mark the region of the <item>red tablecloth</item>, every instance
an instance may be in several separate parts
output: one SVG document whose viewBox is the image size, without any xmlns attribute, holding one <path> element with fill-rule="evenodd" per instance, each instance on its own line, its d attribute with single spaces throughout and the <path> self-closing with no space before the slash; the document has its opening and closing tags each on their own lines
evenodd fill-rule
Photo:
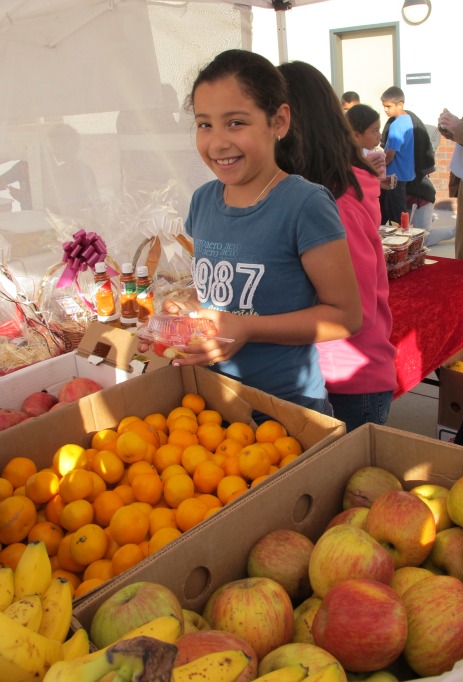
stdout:
<svg viewBox="0 0 463 682">
<path fill-rule="evenodd" d="M 393 318 L 393 328 L 391 340 L 397 349 L 396 361 L 398 388 L 394 397 L 396 398 L 416 385 L 440 366 L 451 356 L 463 347 L 463 261 L 453 259 L 430 256 L 429 260 L 437 261 L 433 264 L 427 264 L 398 279 L 390 280 L 389 302 Z"/>
</svg>

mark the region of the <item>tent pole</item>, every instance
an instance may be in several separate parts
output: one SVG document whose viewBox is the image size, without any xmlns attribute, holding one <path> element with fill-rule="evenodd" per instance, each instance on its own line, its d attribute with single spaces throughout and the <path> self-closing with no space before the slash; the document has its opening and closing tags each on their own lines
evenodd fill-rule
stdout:
<svg viewBox="0 0 463 682">
<path fill-rule="evenodd" d="M 283 9 L 283 11 L 275 11 L 276 17 L 278 37 L 278 44 L 279 60 L 280 64 L 288 61 L 287 37 L 286 32 L 286 13 Z"/>
</svg>

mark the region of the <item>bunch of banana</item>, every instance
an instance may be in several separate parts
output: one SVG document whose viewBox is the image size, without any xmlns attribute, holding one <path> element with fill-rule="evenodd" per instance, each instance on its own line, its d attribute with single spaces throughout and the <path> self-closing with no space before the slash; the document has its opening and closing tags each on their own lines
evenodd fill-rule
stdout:
<svg viewBox="0 0 463 682">
<path fill-rule="evenodd" d="M 29 542 L 19 560 L 14 573 L 14 599 L 16 600 L 26 596 L 37 594 L 41 596 L 44 594 L 50 583 L 52 575 L 52 571 L 50 559 L 48 555 L 46 547 L 43 541 Z"/>
<path fill-rule="evenodd" d="M 14 597 L 14 574 L 13 570 L 9 567 L 0 567 L 0 611 L 4 611 L 12 602 Z"/>
<path fill-rule="evenodd" d="M 179 667 L 173 668 L 171 675 L 171 682 L 191 682 L 191 680 L 203 680 L 207 682 L 235 682 L 240 675 L 249 663 L 249 657 L 241 650 L 226 650 L 228 651 L 214 652 L 201 657 Z"/>
</svg>

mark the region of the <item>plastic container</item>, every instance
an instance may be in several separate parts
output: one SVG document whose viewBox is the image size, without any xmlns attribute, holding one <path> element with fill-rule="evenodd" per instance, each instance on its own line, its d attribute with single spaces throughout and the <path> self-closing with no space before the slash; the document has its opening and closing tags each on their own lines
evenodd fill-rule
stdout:
<svg viewBox="0 0 463 682">
<path fill-rule="evenodd" d="M 424 265 L 427 254 L 429 250 L 428 248 L 424 248 L 412 255 L 411 260 L 411 269 L 413 270 L 418 268 Z"/>
<path fill-rule="evenodd" d="M 116 302 L 111 282 L 111 278 L 107 273 L 106 263 L 102 261 L 95 264 L 95 271 L 94 280 L 96 285 L 95 294 L 95 305 L 97 312 L 97 317 L 98 321 L 103 323 L 110 322 L 117 320 L 120 316 L 116 308 Z"/>
<path fill-rule="evenodd" d="M 379 228 L 379 233 L 382 238 L 389 236 L 396 233 L 398 228 L 394 226 L 382 225 Z"/>
<path fill-rule="evenodd" d="M 410 243 L 408 249 L 409 256 L 418 252 L 423 248 L 424 244 L 424 239 L 429 233 L 423 229 L 419 228 L 410 227 L 406 230 L 401 231 L 401 236 L 405 236 L 410 238 Z"/>
<path fill-rule="evenodd" d="M 409 237 L 400 235 L 391 235 L 393 236 L 385 237 L 382 241 L 383 245 L 394 251 L 390 257 L 390 263 L 395 264 L 402 262 L 408 259 L 408 249 L 411 241 Z"/>
<path fill-rule="evenodd" d="M 136 272 L 136 302 L 138 307 L 137 324 L 142 324 L 148 320 L 154 313 L 154 299 L 152 285 L 153 287 L 152 281 L 149 276 L 147 266 L 138 266 Z"/>
<path fill-rule="evenodd" d="M 412 259 L 408 258 L 398 262 L 394 264 L 389 265 L 387 268 L 388 274 L 388 279 L 396 279 L 401 277 L 409 273 L 411 269 Z"/>
<path fill-rule="evenodd" d="M 138 312 L 137 295 L 136 278 L 134 272 L 132 263 L 123 263 L 121 268 L 122 272 L 120 279 L 120 296 L 121 318 L 121 324 L 125 326 L 135 326 L 138 320 Z"/>
<path fill-rule="evenodd" d="M 393 250 L 383 244 L 383 251 L 385 259 L 386 265 L 391 264 L 391 260 L 393 256 L 394 252 Z"/>
</svg>

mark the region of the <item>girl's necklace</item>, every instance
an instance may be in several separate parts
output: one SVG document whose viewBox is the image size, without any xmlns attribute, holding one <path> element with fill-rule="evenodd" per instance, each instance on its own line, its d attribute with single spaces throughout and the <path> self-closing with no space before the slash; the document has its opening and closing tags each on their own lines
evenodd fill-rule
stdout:
<svg viewBox="0 0 463 682">
<path fill-rule="evenodd" d="M 264 194 L 279 175 L 282 171 L 279 168 L 276 174 L 275 174 L 264 188 L 258 195 L 251 205 L 255 205 Z M 228 192 L 229 190 L 228 185 L 225 188 L 225 202 L 228 206 Z"/>
</svg>

